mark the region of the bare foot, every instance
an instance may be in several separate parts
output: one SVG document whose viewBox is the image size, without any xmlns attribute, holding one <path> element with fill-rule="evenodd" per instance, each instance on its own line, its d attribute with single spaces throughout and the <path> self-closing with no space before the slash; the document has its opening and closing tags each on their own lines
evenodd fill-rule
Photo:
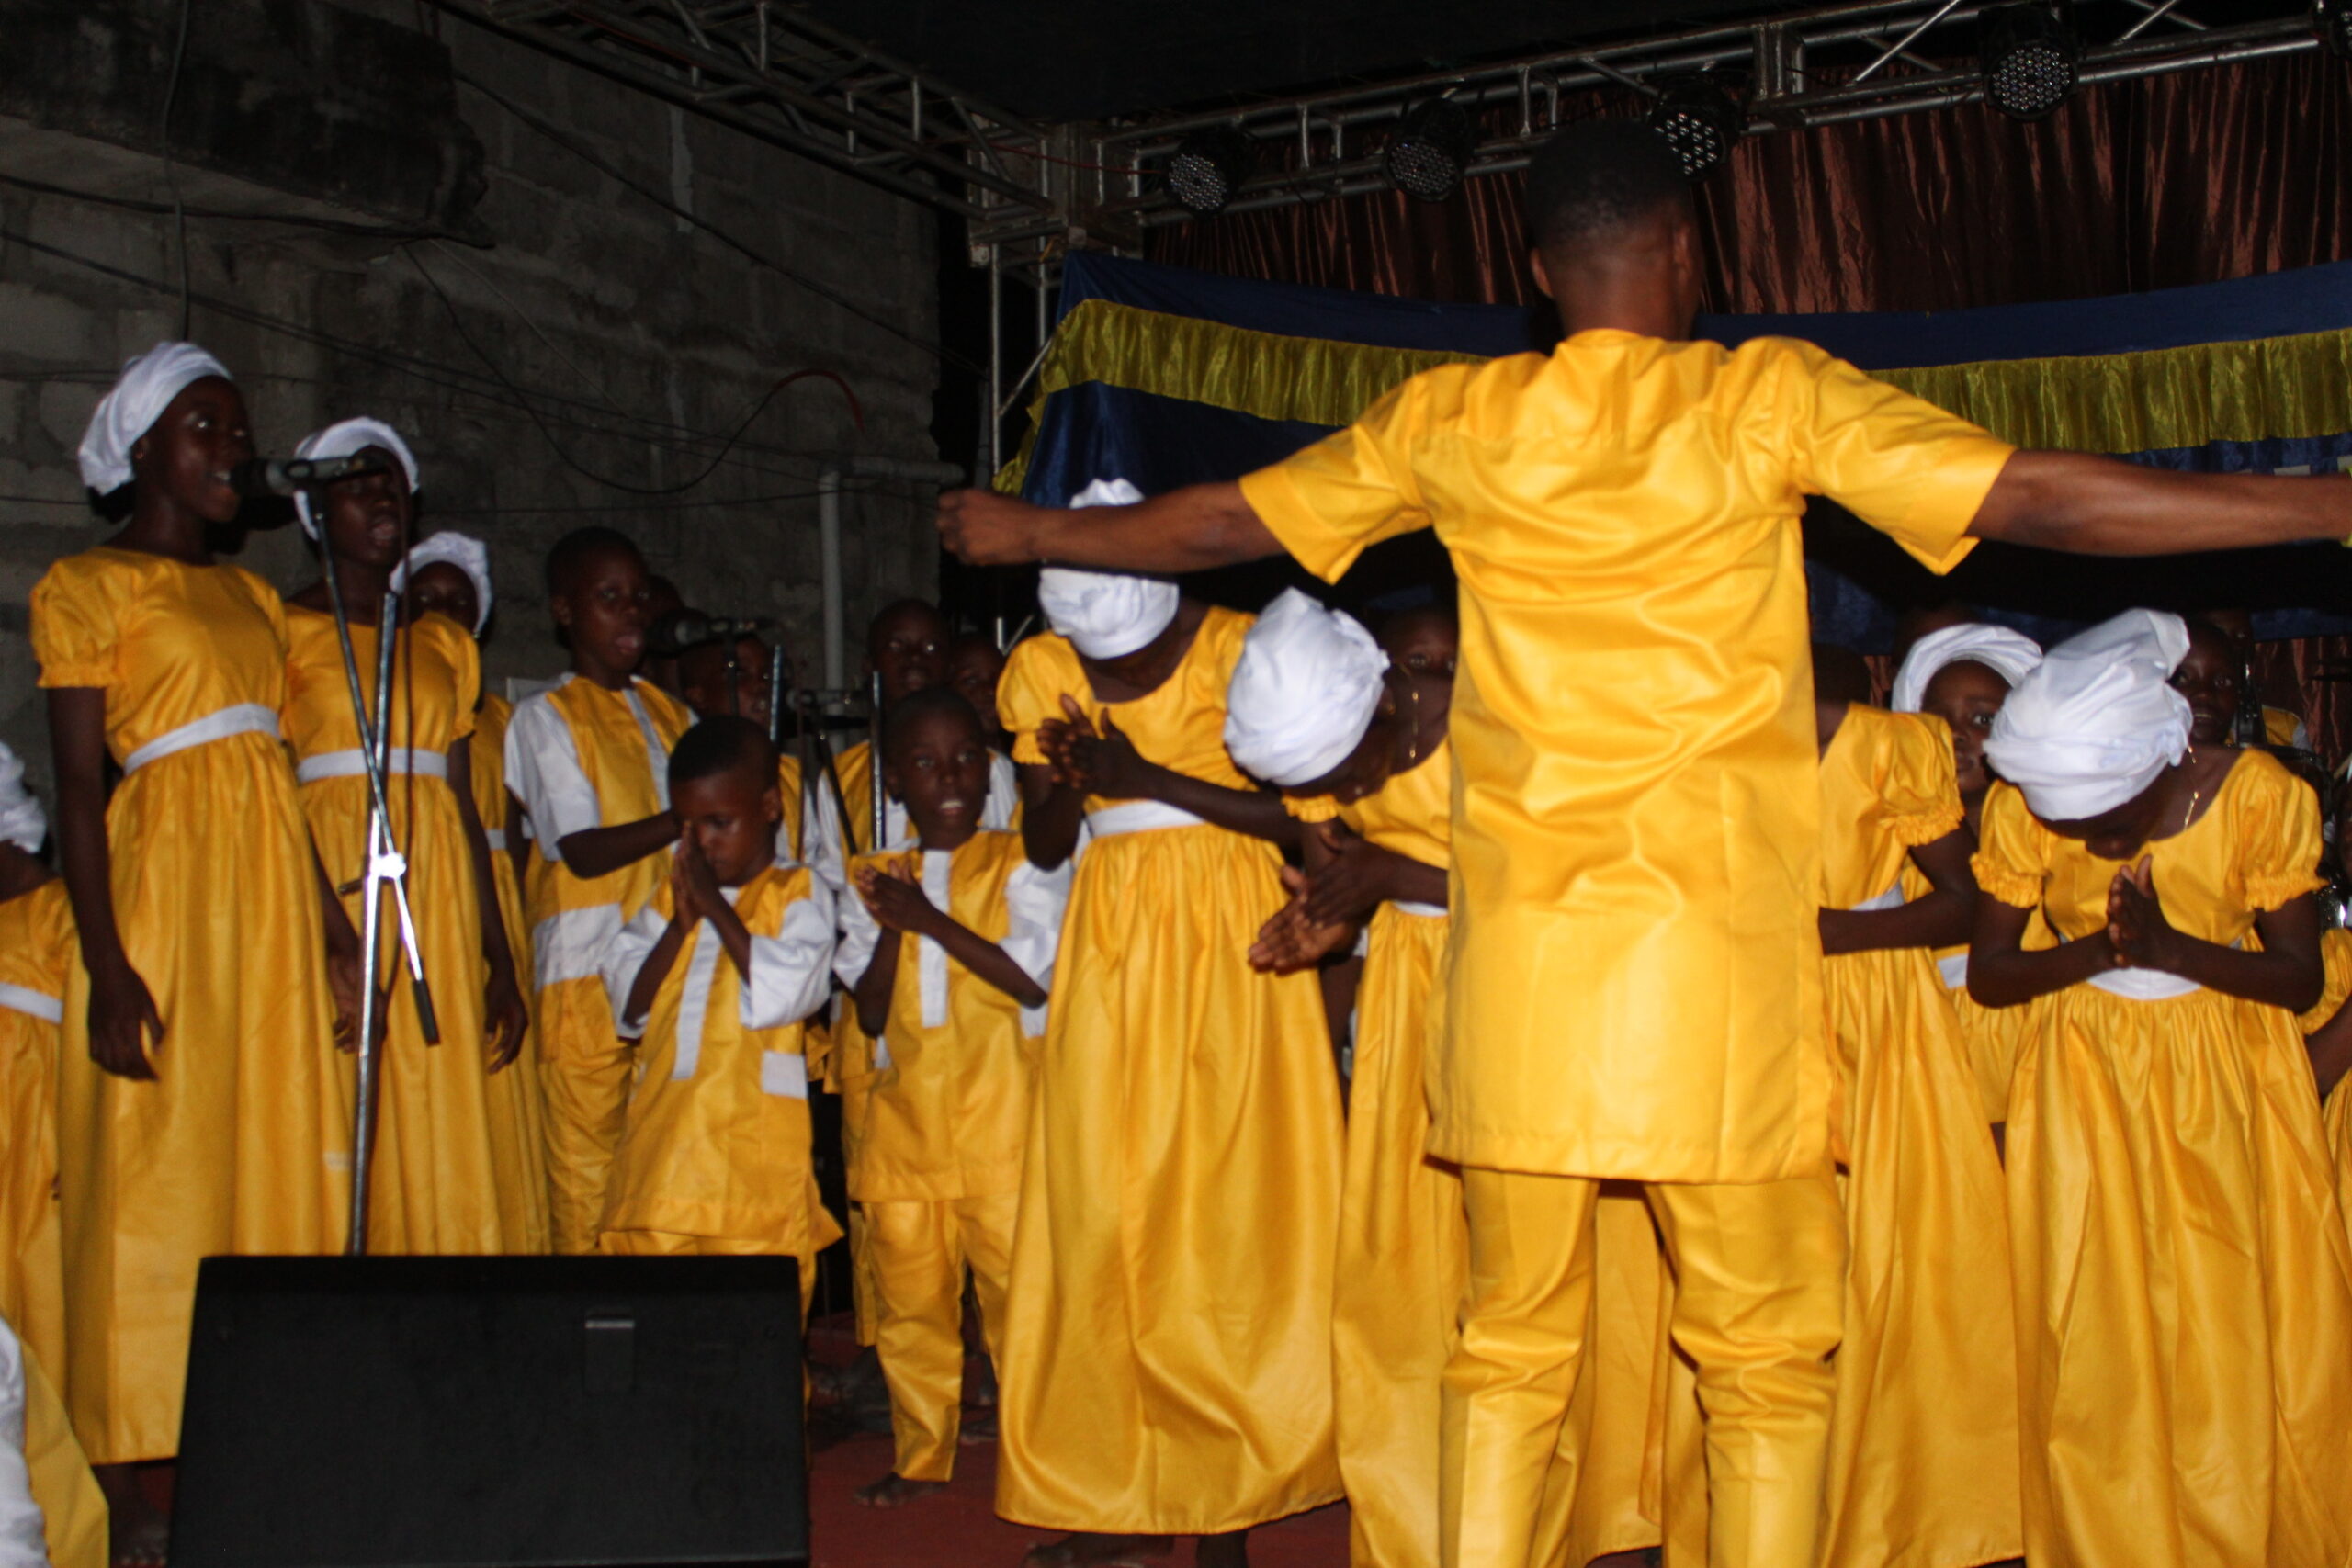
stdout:
<svg viewBox="0 0 2352 1568">
<path fill-rule="evenodd" d="M 109 1553 L 112 1568 L 164 1568 L 169 1540 L 169 1517 L 150 1496 L 137 1464 L 111 1464 L 93 1467 L 106 1498 L 109 1514 Z"/>
<path fill-rule="evenodd" d="M 1201 1537 L 1196 1544 L 1195 1568 L 1248 1568 L 1247 1529 L 1220 1535 Z"/>
<path fill-rule="evenodd" d="M 854 1499 L 863 1506 L 881 1509 L 896 1508 L 918 1498 L 944 1491 L 948 1483 L 939 1481 L 909 1480 L 893 1472 L 856 1491 Z"/>
<path fill-rule="evenodd" d="M 967 1410 L 959 1421 L 958 1444 L 968 1445 L 995 1441 L 999 1436 L 999 1424 L 996 1411 L 993 1407 L 981 1410 Z"/>
<path fill-rule="evenodd" d="M 1167 1536 L 1116 1535 L 1075 1531 L 1057 1541 L 1038 1545 L 1024 1556 L 1023 1568 L 1144 1568 L 1148 1560 L 1167 1557 L 1173 1551 L 1173 1538 Z"/>
</svg>

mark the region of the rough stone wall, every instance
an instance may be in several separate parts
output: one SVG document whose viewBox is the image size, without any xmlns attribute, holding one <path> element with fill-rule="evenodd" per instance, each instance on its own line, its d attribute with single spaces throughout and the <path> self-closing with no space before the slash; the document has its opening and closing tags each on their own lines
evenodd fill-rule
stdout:
<svg viewBox="0 0 2352 1568">
<path fill-rule="evenodd" d="M 469 76 L 550 123 L 639 183 L 923 340 L 935 339 L 934 236 L 925 210 L 406 0 L 351 8 L 412 28 L 434 17 L 459 73 L 458 109 L 482 142 L 487 189 L 474 215 L 492 244 L 198 217 L 187 223 L 193 335 L 238 372 L 264 453 L 285 453 L 315 426 L 365 412 L 407 433 L 424 467 L 422 528 L 456 527 L 490 540 L 500 603 L 485 664 L 491 677 L 554 675 L 564 664 L 546 613 L 539 563 L 552 540 L 583 522 L 618 526 L 702 609 L 775 617 L 807 680 L 820 661 L 815 476 L 827 458 L 852 452 L 929 460 L 933 358 L 654 206 L 465 84 Z M 179 331 L 178 253 L 171 217 L 0 185 L 0 732 L 46 781 L 47 739 L 27 633 L 27 592 L 51 560 L 102 540 L 108 529 L 88 513 L 72 458 L 87 414 L 122 358 Z M 842 503 L 849 626 L 894 596 L 934 586 L 928 489 L 860 481 Z M 159 160 L 0 117 L 0 171 L 137 200 L 169 200 Z M 316 578 L 306 545 L 291 525 L 252 534 L 238 558 L 289 592 Z M 183 179 L 187 204 L 315 215 L 316 202 Z M 779 377 L 807 367 L 841 376 L 864 411 L 862 431 L 831 381 L 806 378 L 776 395 L 722 457 L 721 446 Z M 694 480 L 718 459 L 708 477 L 675 496 L 632 493 Z"/>
</svg>

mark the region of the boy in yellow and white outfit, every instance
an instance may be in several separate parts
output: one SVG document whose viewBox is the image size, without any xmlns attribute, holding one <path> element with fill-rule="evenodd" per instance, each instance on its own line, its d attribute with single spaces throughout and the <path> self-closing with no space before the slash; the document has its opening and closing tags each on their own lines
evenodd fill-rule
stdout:
<svg viewBox="0 0 2352 1568">
<path fill-rule="evenodd" d="M 884 783 L 906 805 L 919 838 L 914 853 L 860 856 L 850 867 L 855 897 L 843 900 L 836 972 L 851 990 L 880 1070 L 865 1100 L 851 1194 L 864 1211 L 877 1305 L 877 1344 L 891 1398 L 896 1452 L 892 1472 L 860 1493 L 861 1501 L 886 1507 L 945 1484 L 956 1447 L 964 1349 L 959 1325 L 964 1270 L 969 1263 L 990 1352 L 999 1345 L 1039 1044 L 1071 869 L 1034 867 L 1018 835 L 982 827 L 991 761 L 980 716 L 949 687 L 915 694 L 892 709 L 885 737 Z"/>
</svg>

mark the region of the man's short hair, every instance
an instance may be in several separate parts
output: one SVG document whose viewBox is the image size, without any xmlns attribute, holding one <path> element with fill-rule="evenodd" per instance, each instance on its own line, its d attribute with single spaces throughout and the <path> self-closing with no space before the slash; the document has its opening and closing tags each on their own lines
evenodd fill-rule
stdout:
<svg viewBox="0 0 2352 1568">
<path fill-rule="evenodd" d="M 1664 137 L 1643 122 L 1625 119 L 1580 122 L 1565 128 L 1538 148 L 1531 160 L 1524 201 L 1532 242 L 1540 248 L 1574 244 L 1612 232 L 1669 204 L 1687 210 L 1690 202 L 1689 181 Z"/>
<path fill-rule="evenodd" d="M 619 550 L 642 558 L 637 544 L 625 534 L 607 526 L 592 525 L 571 530 L 557 541 L 547 556 L 545 570 L 547 588 L 551 594 L 566 593 L 577 574 L 594 555 L 609 550 Z"/>
<path fill-rule="evenodd" d="M 700 720 L 684 733 L 668 758 L 668 780 L 673 792 L 679 785 L 741 770 L 768 785 L 777 783 L 780 763 L 777 750 L 761 727 L 738 716 L 719 716 Z"/>
</svg>

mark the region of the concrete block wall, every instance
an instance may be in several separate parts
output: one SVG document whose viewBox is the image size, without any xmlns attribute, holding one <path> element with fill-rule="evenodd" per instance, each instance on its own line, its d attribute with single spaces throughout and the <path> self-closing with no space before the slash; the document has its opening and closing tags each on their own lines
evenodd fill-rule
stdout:
<svg viewBox="0 0 2352 1568">
<path fill-rule="evenodd" d="M 408 1 L 355 0 L 350 8 L 390 23 L 437 26 L 458 73 L 458 110 L 482 143 L 486 190 L 475 214 L 490 246 L 280 221 L 188 220 L 192 333 L 240 375 L 264 452 L 284 453 L 315 426 L 359 412 L 388 419 L 412 439 L 424 469 L 422 529 L 454 526 L 490 541 L 500 604 L 484 662 L 491 677 L 553 675 L 564 662 L 547 616 L 539 562 L 556 536 L 590 521 L 628 532 L 694 604 L 718 614 L 772 616 L 810 681 L 820 661 L 815 476 L 829 459 L 854 452 L 930 460 L 933 356 L 662 211 L 466 84 L 479 81 L 646 186 L 925 342 L 936 339 L 935 241 L 929 211 Z M 122 358 L 179 331 L 178 253 L 171 217 L 0 184 L 0 733 L 47 780 L 47 739 L 27 633 L 27 592 L 51 560 L 100 541 L 109 530 L 85 508 L 72 457 L 88 412 Z M 843 554 L 851 627 L 888 599 L 936 585 L 929 490 L 861 481 L 845 498 Z M 0 117 L 0 170 L 132 199 L 168 200 L 161 163 L 145 153 L 75 138 L 60 157 L 59 132 Z M 291 525 L 250 534 L 237 558 L 289 592 L 316 578 L 306 544 Z M 212 205 L 291 216 L 318 212 L 316 201 L 226 186 L 207 173 Z M 722 457 L 724 442 L 779 378 L 803 368 L 837 374 L 863 410 L 862 430 L 834 382 L 811 376 L 777 393 Z M 636 493 L 693 480 L 719 457 L 707 478 L 674 496 Z"/>
</svg>

